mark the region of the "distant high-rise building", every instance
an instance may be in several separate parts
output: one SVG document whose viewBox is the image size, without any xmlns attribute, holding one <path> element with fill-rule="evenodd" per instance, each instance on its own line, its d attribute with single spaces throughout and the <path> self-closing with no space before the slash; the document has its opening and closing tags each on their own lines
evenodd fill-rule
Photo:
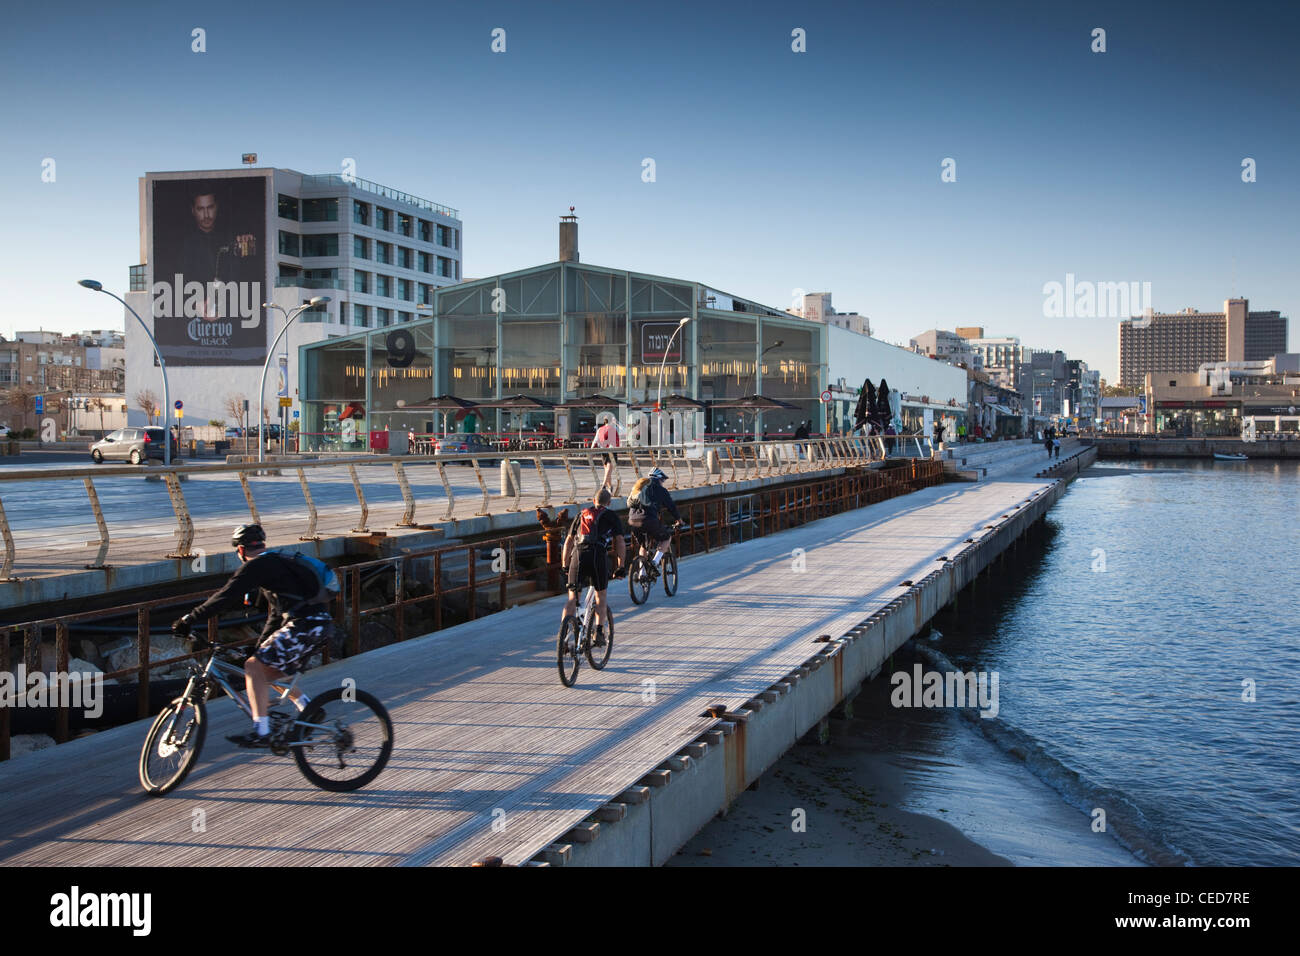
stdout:
<svg viewBox="0 0 1300 956">
<path fill-rule="evenodd" d="M 1156 313 L 1119 322 L 1119 359 L 1120 385 L 1132 388 L 1141 387 L 1147 373 L 1170 373 L 1195 372 L 1205 362 L 1264 360 L 1287 350 L 1287 319 L 1277 311 L 1249 311 L 1247 299 L 1227 299 L 1222 312 L 1206 313 L 1189 308 L 1177 313 Z"/>
<path fill-rule="evenodd" d="M 922 333 L 910 340 L 909 346 L 912 351 L 942 360 L 954 365 L 961 365 L 969 369 L 983 369 L 981 364 L 967 339 L 953 332 L 943 330 L 933 329 Z"/>
</svg>

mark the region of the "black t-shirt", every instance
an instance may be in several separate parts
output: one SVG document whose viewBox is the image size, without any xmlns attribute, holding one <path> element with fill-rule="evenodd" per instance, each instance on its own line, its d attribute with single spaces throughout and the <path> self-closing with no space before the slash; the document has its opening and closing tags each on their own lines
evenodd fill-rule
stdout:
<svg viewBox="0 0 1300 956">
<path fill-rule="evenodd" d="M 263 632 L 264 636 L 280 626 L 285 611 L 295 614 L 306 613 L 308 606 L 315 611 L 324 605 L 303 606 L 302 602 L 315 596 L 319 589 L 319 583 L 311 572 L 301 567 L 291 559 L 269 550 L 244 563 L 224 586 L 188 615 L 191 622 L 197 624 L 216 614 L 243 603 L 245 594 L 258 594 L 262 597 L 258 604 L 268 607 L 268 617 Z"/>
<path fill-rule="evenodd" d="M 587 547 L 599 546 L 602 550 L 608 548 L 614 537 L 623 535 L 622 525 L 617 515 L 610 508 L 604 508 L 596 518 L 591 539 Z M 578 548 L 584 547 L 577 539 L 580 532 L 583 513 L 579 513 L 570 526 L 569 535 L 573 537 Z"/>
</svg>

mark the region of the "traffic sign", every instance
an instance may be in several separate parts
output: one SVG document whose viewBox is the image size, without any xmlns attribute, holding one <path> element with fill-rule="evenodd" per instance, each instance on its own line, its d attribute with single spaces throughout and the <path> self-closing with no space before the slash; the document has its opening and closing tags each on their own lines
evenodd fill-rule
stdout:
<svg viewBox="0 0 1300 956">
<path fill-rule="evenodd" d="M 290 407 L 292 403 L 292 399 L 288 397 L 279 397 L 279 403 L 280 407 L 285 408 Z"/>
<path fill-rule="evenodd" d="M 174 409 L 180 412 L 183 408 L 183 402 L 179 399 L 174 402 Z"/>
<path fill-rule="evenodd" d="M 296 419 L 299 418 L 299 412 L 298 410 L 294 410 L 292 414 L 292 417 Z"/>
<path fill-rule="evenodd" d="M 44 396 L 39 394 L 34 396 L 34 413 L 41 416 L 44 412 Z"/>
<path fill-rule="evenodd" d="M 830 403 L 832 400 L 832 395 L 829 390 L 825 390 L 821 392 L 820 400 L 824 403 Z"/>
<path fill-rule="evenodd" d="M 175 416 L 178 420 L 183 419 L 184 412 L 182 408 L 177 408 Z"/>
</svg>

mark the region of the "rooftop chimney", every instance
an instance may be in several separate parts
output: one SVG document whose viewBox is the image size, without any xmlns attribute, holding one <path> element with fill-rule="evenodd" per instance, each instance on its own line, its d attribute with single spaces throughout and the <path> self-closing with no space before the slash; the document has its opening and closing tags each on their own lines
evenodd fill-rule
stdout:
<svg viewBox="0 0 1300 956">
<path fill-rule="evenodd" d="M 560 217 L 559 238 L 559 261 L 566 262 L 579 262 L 578 241 L 578 229 L 577 218 L 574 214 L 574 207 L 570 206 L 569 215 Z"/>
</svg>

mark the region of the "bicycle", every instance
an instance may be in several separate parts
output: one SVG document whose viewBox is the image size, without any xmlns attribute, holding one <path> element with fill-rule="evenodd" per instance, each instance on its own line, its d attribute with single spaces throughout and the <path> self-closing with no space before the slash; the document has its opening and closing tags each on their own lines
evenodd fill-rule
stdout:
<svg viewBox="0 0 1300 956">
<path fill-rule="evenodd" d="M 374 780 L 387 764 L 393 745 L 392 721 L 383 705 L 372 695 L 356 688 L 334 688 L 311 698 L 303 713 L 291 713 L 275 708 L 286 701 L 296 686 L 298 675 L 288 682 L 272 681 L 270 686 L 281 693 L 270 706 L 270 752 L 280 757 L 292 753 L 301 773 L 314 785 L 325 790 L 339 792 L 357 790 Z M 217 657 L 223 647 L 214 647 L 204 667 L 192 661 L 186 691 L 163 709 L 148 732 L 140 755 L 139 779 L 147 794 L 160 797 L 180 785 L 194 766 L 204 743 L 207 729 L 206 700 L 217 687 L 224 691 L 251 720 L 251 708 L 243 693 L 231 681 L 243 686 L 244 669 Z M 350 776 L 345 773 L 350 770 L 360 771 Z"/>
<path fill-rule="evenodd" d="M 597 622 L 595 602 L 596 590 L 594 585 L 588 585 L 579 615 L 569 615 L 564 618 L 557 640 L 557 665 L 562 683 L 569 688 L 576 683 L 580 662 L 579 650 L 585 655 L 591 667 L 596 670 L 604 670 L 612 651 L 613 637 L 613 611 L 607 607 L 609 625 L 606 629 Z M 597 646 L 596 642 L 603 635 L 604 644 Z"/>
<path fill-rule="evenodd" d="M 644 604 L 656 579 L 662 575 L 663 584 L 666 595 L 671 597 L 676 594 L 678 587 L 678 575 L 674 544 L 676 538 L 670 539 L 669 547 L 662 558 L 661 567 L 656 568 L 650 556 L 642 553 L 646 549 L 652 552 L 656 550 L 654 541 L 642 542 L 641 535 L 634 531 L 633 535 L 638 544 L 637 552 L 630 561 L 627 574 L 629 594 L 633 602 L 638 605 Z"/>
</svg>

